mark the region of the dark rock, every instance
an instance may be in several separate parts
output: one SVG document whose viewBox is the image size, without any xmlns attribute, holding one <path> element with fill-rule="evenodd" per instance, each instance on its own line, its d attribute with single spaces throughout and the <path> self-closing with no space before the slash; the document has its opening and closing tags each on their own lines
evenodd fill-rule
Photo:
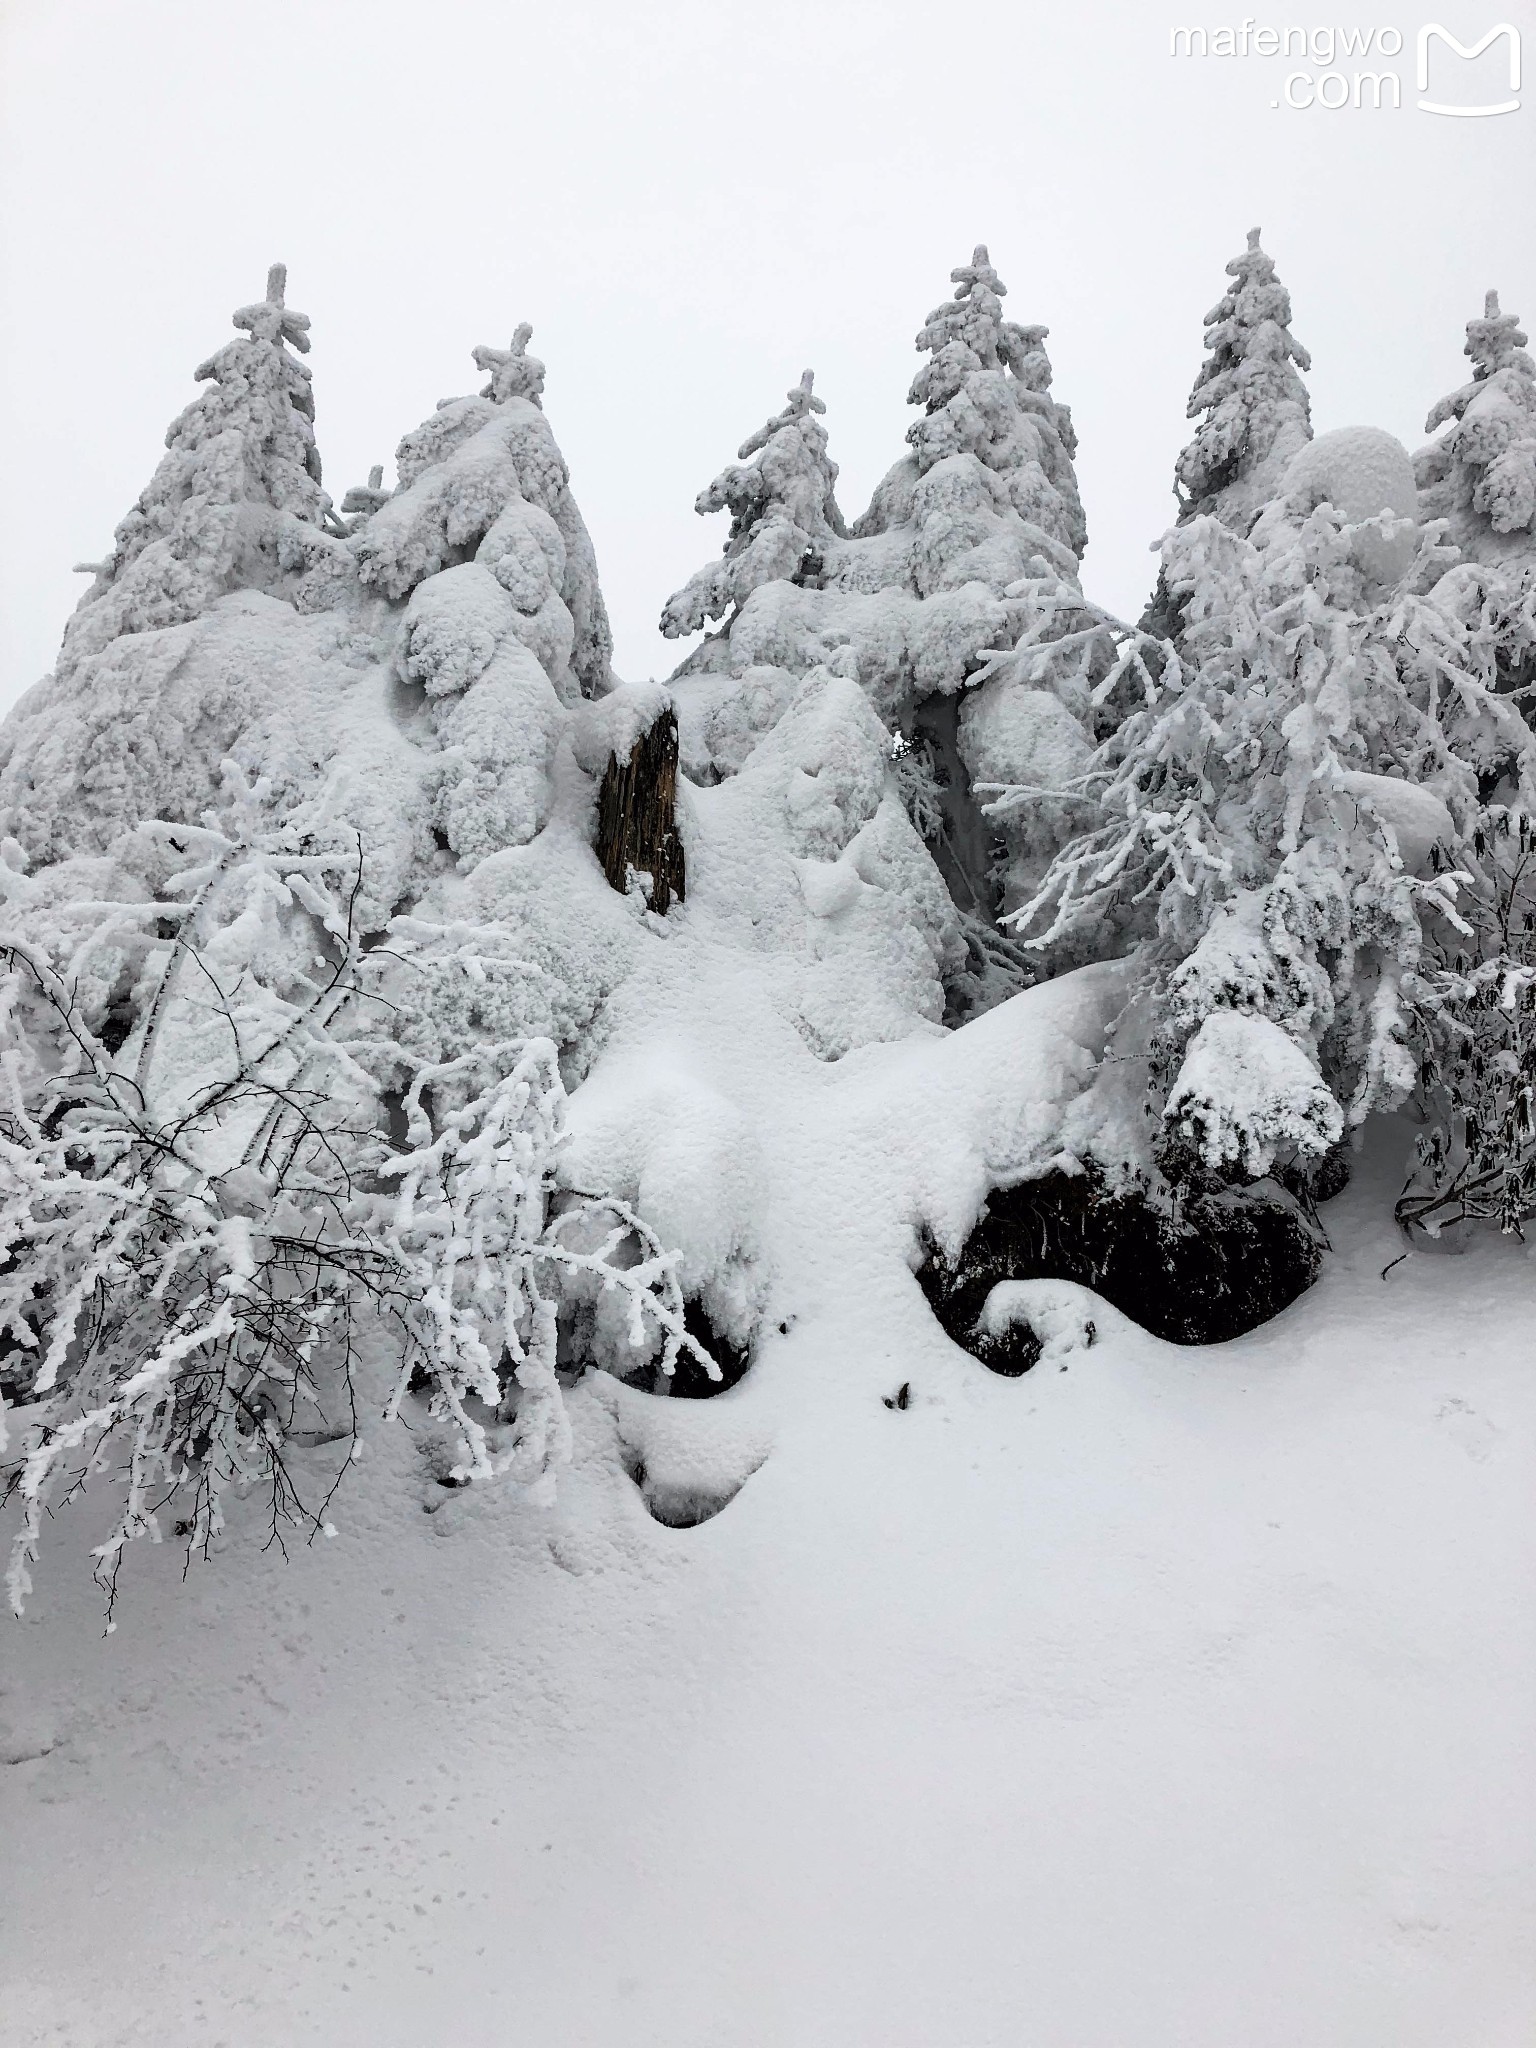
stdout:
<svg viewBox="0 0 1536 2048">
<path fill-rule="evenodd" d="M 1040 1340 L 1023 1324 L 994 1339 L 978 1338 L 975 1327 L 990 1288 L 1002 1281 L 1053 1278 L 1085 1284 L 1152 1334 L 1176 1344 L 1218 1343 L 1243 1334 L 1277 1315 L 1313 1283 L 1321 1265 L 1323 1237 L 1295 1202 L 1255 1189 L 1198 1194 L 1169 1212 L 1140 1190 L 1110 1191 L 1099 1174 L 1058 1172 L 994 1193 L 953 1266 L 931 1249 L 916 1277 L 946 1333 L 994 1370 L 1013 1377 L 1030 1369 L 1040 1355 Z"/>
</svg>

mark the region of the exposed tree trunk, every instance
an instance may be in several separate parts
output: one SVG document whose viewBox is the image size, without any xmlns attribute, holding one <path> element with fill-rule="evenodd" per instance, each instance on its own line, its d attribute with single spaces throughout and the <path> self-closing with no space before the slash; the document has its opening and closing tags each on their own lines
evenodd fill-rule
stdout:
<svg viewBox="0 0 1536 2048">
<path fill-rule="evenodd" d="M 941 786 L 944 827 L 942 838 L 930 850 L 956 906 L 987 921 L 994 920 L 1000 907 L 998 887 L 991 871 L 997 856 L 996 829 L 984 815 L 973 795 L 959 744 L 959 697 L 934 694 L 919 704 L 914 721 L 914 738 L 928 741 Z"/>
<path fill-rule="evenodd" d="M 610 886 L 625 894 L 632 871 L 650 875 L 649 906 L 663 916 L 674 899 L 685 899 L 684 855 L 675 820 L 679 738 L 676 716 L 669 708 L 636 743 L 627 761 L 621 764 L 616 755 L 610 755 L 599 793 L 597 853 Z"/>
</svg>

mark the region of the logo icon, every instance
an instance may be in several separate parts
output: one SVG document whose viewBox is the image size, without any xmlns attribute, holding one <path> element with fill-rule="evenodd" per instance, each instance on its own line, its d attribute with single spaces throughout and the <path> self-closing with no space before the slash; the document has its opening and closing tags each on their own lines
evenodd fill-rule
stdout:
<svg viewBox="0 0 1536 2048">
<path fill-rule="evenodd" d="M 1501 37 L 1508 37 L 1509 87 L 1517 95 L 1521 86 L 1521 41 L 1519 28 L 1507 22 L 1493 27 L 1475 43 L 1463 45 L 1458 38 L 1439 24 L 1429 24 L 1420 29 L 1417 40 L 1417 86 L 1421 94 L 1428 92 L 1430 39 L 1438 37 L 1461 58 L 1471 61 L 1478 57 Z M 1496 104 L 1459 105 L 1434 102 L 1424 97 L 1416 101 L 1419 109 L 1432 114 L 1463 118 L 1481 118 L 1518 111 L 1521 103 L 1517 96 Z"/>
</svg>

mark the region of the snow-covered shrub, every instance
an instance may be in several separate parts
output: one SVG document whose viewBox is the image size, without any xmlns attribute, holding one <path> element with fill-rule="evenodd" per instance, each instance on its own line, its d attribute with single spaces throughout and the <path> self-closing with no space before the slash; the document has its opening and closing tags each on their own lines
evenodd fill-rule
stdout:
<svg viewBox="0 0 1536 2048">
<path fill-rule="evenodd" d="M 1410 994 L 1416 1014 L 1420 1096 L 1429 1121 L 1416 1140 L 1416 1167 L 1396 1207 L 1400 1222 L 1434 1237 L 1449 1225 L 1484 1219 L 1517 1236 L 1536 1211 L 1536 828 L 1529 814 L 1494 805 L 1473 834 L 1473 871 L 1461 878 L 1455 913 L 1434 926 Z"/>
<path fill-rule="evenodd" d="M 633 1330 L 656 1333 L 664 1373 L 685 1348 L 713 1369 L 685 1328 L 676 1262 L 637 1215 L 599 1192 L 555 1198 L 566 1103 L 551 1041 L 484 1042 L 450 1061 L 413 1062 L 389 1029 L 390 1008 L 355 920 L 364 852 L 355 835 L 269 828 L 263 794 L 230 771 L 226 815 L 198 827 L 146 822 L 135 864 L 161 886 L 142 900 L 43 905 L 6 845 L 7 912 L 0 933 L 0 1456 L 6 1455 L 6 1401 L 22 1436 L 0 1478 L 21 1500 L 9 1587 L 21 1607 L 51 1494 L 117 1461 L 127 1490 L 122 1516 L 95 1555 L 110 1593 L 125 1545 L 173 1513 L 194 1550 L 219 1532 L 228 1487 L 268 1489 L 272 1523 L 322 1527 L 330 1492 L 310 1506 L 292 1469 L 292 1448 L 323 1436 L 359 1445 L 359 1405 L 371 1337 L 383 1338 L 398 1398 L 418 1371 L 461 1434 L 460 1477 L 504 1469 L 525 1482 L 545 1478 L 565 1453 L 556 1359 L 556 1317 L 564 1276 L 622 1295 Z M 392 1145 L 383 1098 L 400 1081 L 405 1143 Z"/>
<path fill-rule="evenodd" d="M 1253 1011 L 1224 1009 L 1208 1012 L 1189 1042 L 1166 1105 L 1165 1118 L 1173 1132 L 1194 1144 L 1204 1165 L 1218 1173 L 1235 1163 L 1254 1179 L 1270 1173 L 1281 1150 L 1294 1149 L 1315 1157 L 1333 1148 L 1343 1134 L 1343 1115 L 1311 1060 L 1290 1036 L 1266 1017 Z"/>
</svg>

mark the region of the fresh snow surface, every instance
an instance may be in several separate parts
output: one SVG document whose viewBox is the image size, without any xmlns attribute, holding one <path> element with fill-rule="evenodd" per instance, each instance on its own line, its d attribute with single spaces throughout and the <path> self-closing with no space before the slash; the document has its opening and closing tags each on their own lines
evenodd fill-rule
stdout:
<svg viewBox="0 0 1536 2048">
<path fill-rule="evenodd" d="M 1063 1282 L 1033 1290 L 1048 1356 L 1023 1380 L 998 1379 L 942 1337 L 905 1264 L 914 1214 L 942 1231 L 966 1210 L 979 1153 L 961 1111 L 994 1072 L 993 1129 L 1029 1070 L 1067 1077 L 1083 1020 L 1058 982 L 957 1032 L 814 1062 L 791 1030 L 733 1070 L 717 1036 L 678 1045 L 678 1074 L 757 1131 L 758 1199 L 721 1167 L 732 1227 L 764 1247 L 775 1325 L 748 1380 L 714 1402 L 666 1401 L 595 1375 L 570 1398 L 577 1452 L 549 1508 L 504 1487 L 445 1491 L 411 1431 L 378 1429 L 334 1512 L 336 1540 L 263 1555 L 256 1515 L 182 1585 L 175 1546 L 137 1549 L 110 1637 L 74 1531 L 55 1531 L 26 1621 L 10 1628 L 0 1669 L 0 2035 L 7 2047 L 622 2044 L 627 2048 L 1365 2048 L 1516 2048 L 1536 2011 L 1533 1533 L 1529 1257 L 1505 1241 L 1402 1261 L 1388 1216 L 1408 1133 L 1379 1130 L 1351 1188 L 1325 1212 L 1336 1251 L 1316 1289 L 1270 1326 L 1219 1350 L 1169 1348 Z M 646 1098 L 620 1047 L 579 1094 L 581 1143 L 617 1160 L 624 1103 Z M 993 1310 L 1029 1311 L 1028 1285 Z"/>
</svg>

